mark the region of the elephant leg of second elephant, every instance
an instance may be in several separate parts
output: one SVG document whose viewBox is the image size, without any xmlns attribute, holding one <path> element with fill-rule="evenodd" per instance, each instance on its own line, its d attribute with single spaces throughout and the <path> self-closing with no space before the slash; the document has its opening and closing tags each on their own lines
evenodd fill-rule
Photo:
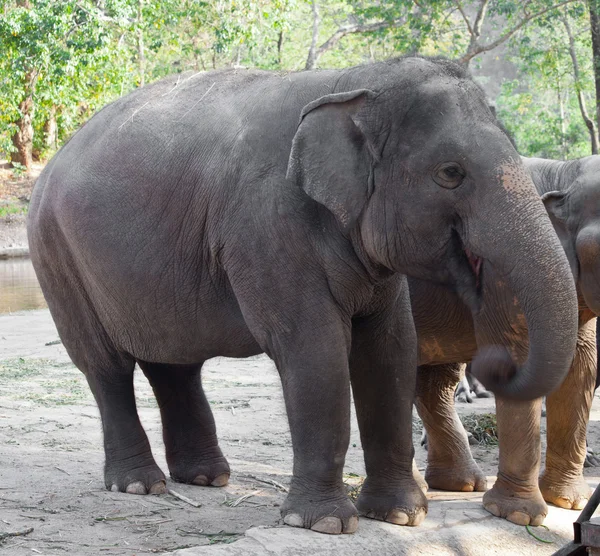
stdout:
<svg viewBox="0 0 600 556">
<path fill-rule="evenodd" d="M 586 455 L 586 432 L 595 385 L 596 371 L 596 341 L 595 319 L 580 327 L 576 352 L 572 367 L 561 387 L 547 398 L 547 438 L 546 467 L 539 481 L 541 491 L 546 501 L 564 508 L 578 510 L 583 508 L 592 492 L 583 475 L 583 466 Z"/>
<path fill-rule="evenodd" d="M 485 491 L 487 487 L 485 476 L 472 457 L 466 432 L 456 412 L 454 405 L 454 392 L 461 373 L 460 364 L 448 364 L 446 365 L 420 366 L 417 373 L 417 385 L 416 406 L 428 435 L 428 461 L 425 479 L 430 488 L 454 491 Z"/>
<path fill-rule="evenodd" d="M 160 408 L 163 427 L 163 435 L 166 451 L 166 458 L 172 478 L 179 482 L 195 484 L 201 486 L 223 486 L 227 484 L 230 473 L 229 466 L 218 445 L 214 418 L 201 384 L 201 365 L 188 366 L 180 365 L 170 365 L 141 362 L 139 364 L 152 386 Z"/>
<path fill-rule="evenodd" d="M 496 483 L 483 497 L 484 508 L 497 517 L 501 517 L 519 525 L 540 525 L 549 511 L 538 487 L 538 478 L 541 455 L 540 433 L 541 399 L 530 402 L 509 401 L 496 398 L 496 410 L 499 440 L 499 469 Z"/>
</svg>

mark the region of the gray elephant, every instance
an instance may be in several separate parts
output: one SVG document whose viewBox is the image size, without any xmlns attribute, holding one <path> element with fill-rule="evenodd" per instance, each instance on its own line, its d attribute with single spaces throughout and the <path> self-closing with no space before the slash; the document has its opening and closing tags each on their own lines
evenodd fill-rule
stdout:
<svg viewBox="0 0 600 556">
<path fill-rule="evenodd" d="M 569 287 L 570 267 L 533 185 L 511 143 L 488 108 L 484 93 L 458 65 L 441 59 L 405 58 L 343 70 L 293 73 L 232 70 L 170 78 L 138 90 L 103 109 L 76 133 L 41 173 L 32 196 L 28 224 L 32 260 L 59 334 L 72 360 L 85 375 L 101 412 L 105 452 L 105 482 L 108 489 L 140 494 L 165 492 L 165 476 L 156 464 L 136 411 L 132 378 L 136 361 L 149 380 L 160 406 L 168 467 L 173 480 L 204 486 L 227 484 L 231 470 L 218 445 L 215 423 L 199 377 L 203 361 L 216 356 L 245 357 L 264 352 L 274 360 L 280 373 L 293 444 L 294 460 L 290 492 L 281 510 L 285 523 L 328 533 L 351 533 L 358 527 L 357 509 L 348 498 L 341 478 L 349 439 L 350 390 L 352 386 L 368 476 L 356 506 L 362 515 L 399 524 L 417 525 L 426 514 L 427 501 L 412 475 L 411 413 L 416 379 L 416 338 L 404 273 L 451 286 L 473 310 L 480 306 L 479 256 L 501 270 L 523 305 L 528 321 L 546 332 L 532 338 L 530 359 L 519 368 L 505 352 L 489 349 L 476 367 L 496 392 L 513 398 L 534 399 L 559 386 L 568 370 L 576 340 L 577 321 L 575 285 Z"/>
<path fill-rule="evenodd" d="M 546 207 L 569 260 L 578 291 L 579 330 L 576 352 L 569 374 L 559 389 L 547 397 L 547 438 L 546 467 L 538 481 L 540 462 L 540 429 L 541 399 L 530 403 L 520 403 L 500 398 L 496 399 L 500 447 L 498 479 L 493 488 L 484 495 L 484 506 L 492 513 L 520 524 L 540 524 L 548 512 L 545 501 L 570 509 L 582 509 L 591 492 L 582 474 L 586 451 L 586 431 L 596 380 L 596 317 L 600 312 L 600 156 L 592 156 L 568 162 L 522 158 Z M 454 389 L 460 378 L 461 361 L 469 361 L 475 352 L 477 343 L 504 343 L 510 345 L 516 360 L 522 359 L 527 354 L 527 324 L 533 325 L 523 315 L 501 272 L 484 262 L 483 275 L 485 305 L 477 331 L 467 308 L 457 296 L 445 288 L 414 279 L 409 280 L 414 316 L 420 344 L 419 367 L 417 383 L 417 406 L 428 435 L 428 462 L 426 481 L 432 487 L 450 490 L 486 490 L 485 478 L 471 457 L 466 434 L 454 409 Z M 547 323 L 535 333 L 549 333 Z"/>
</svg>

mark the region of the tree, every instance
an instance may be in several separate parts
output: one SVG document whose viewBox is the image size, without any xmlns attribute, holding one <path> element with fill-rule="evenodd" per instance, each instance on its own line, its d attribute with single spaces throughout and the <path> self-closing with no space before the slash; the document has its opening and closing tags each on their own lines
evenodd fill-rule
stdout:
<svg viewBox="0 0 600 556">
<path fill-rule="evenodd" d="M 597 129 L 600 129 L 600 0 L 588 0 L 589 15 L 591 31 L 591 40 L 594 75 L 595 81 L 595 93 L 596 117 Z"/>
<path fill-rule="evenodd" d="M 566 31 L 569 43 L 569 53 L 572 63 L 574 80 L 575 92 L 582 117 L 590 135 L 591 150 L 591 154 L 598 154 L 599 144 L 598 135 L 598 131 L 594 122 L 589 116 L 587 109 L 578 57 L 576 49 L 575 38 L 571 26 L 568 13 L 565 13 L 561 18 Z"/>
<path fill-rule="evenodd" d="M 55 107 L 61 96 L 61 87 L 91 77 L 87 69 L 94 65 L 94 59 L 103 57 L 110 34 L 100 13 L 91 1 L 65 0 L 58 2 L 50 0 L 32 0 L 27 2 L 17 2 L 0 17 L 0 50 L 3 54 L 0 58 L 0 72 L 3 78 L 0 84 L 0 95 L 3 99 L 0 124 L 10 132 L 12 144 L 11 161 L 24 165 L 27 169 L 31 168 L 34 133 L 33 123 L 38 102 L 43 99 L 51 100 Z"/>
</svg>

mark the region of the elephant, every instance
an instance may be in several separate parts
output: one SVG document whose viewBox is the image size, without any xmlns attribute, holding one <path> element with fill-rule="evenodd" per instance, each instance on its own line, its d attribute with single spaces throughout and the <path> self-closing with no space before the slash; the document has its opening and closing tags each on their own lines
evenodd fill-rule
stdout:
<svg viewBox="0 0 600 556">
<path fill-rule="evenodd" d="M 547 436 L 546 466 L 537 483 L 541 458 L 540 439 L 541 399 L 529 403 L 517 402 L 497 397 L 496 403 L 499 438 L 499 459 L 498 480 L 483 498 L 484 507 L 493 514 L 520 524 L 540 525 L 548 512 L 546 501 L 565 508 L 581 509 L 592 492 L 582 475 L 586 452 L 586 430 L 597 377 L 596 317 L 600 311 L 600 155 L 570 161 L 558 161 L 523 157 L 523 162 L 543 201 L 569 261 L 578 291 L 578 336 L 576 352 L 569 374 L 561 387 L 546 398 Z M 420 345 L 416 404 L 427 434 L 428 464 L 425 479 L 430 487 L 451 490 L 486 490 L 486 479 L 472 458 L 464 429 L 454 409 L 454 391 L 461 377 L 461 363 L 470 361 L 479 342 L 508 343 L 517 361 L 527 354 L 527 324 L 516 299 L 501 274 L 484 260 L 483 285 L 485 304 L 481 321 L 489 321 L 475 329 L 471 315 L 464 303 L 449 289 L 409 277 L 413 313 Z"/>
<path fill-rule="evenodd" d="M 101 413 L 105 454 L 104 478 L 107 489 L 137 494 L 164 493 L 166 479 L 154 459 L 136 411 L 132 379 L 136 362 L 150 382 L 160 408 L 168 469 L 173 480 L 204 486 L 225 486 L 231 470 L 218 444 L 214 419 L 201 385 L 201 364 L 214 356 L 245 357 L 265 352 L 275 363 L 281 379 L 293 446 L 293 477 L 281 514 L 285 524 L 330 534 L 353 533 L 360 515 L 401 525 L 417 525 L 426 517 L 427 501 L 412 474 L 412 406 L 416 381 L 417 349 L 406 274 L 452 287 L 475 313 L 481 304 L 480 269 L 482 258 L 503 270 L 532 324 L 554 330 L 532 338 L 529 359 L 520 366 L 499 346 L 482 349 L 472 371 L 491 389 L 512 399 L 534 399 L 558 387 L 567 372 L 575 349 L 577 322 L 575 286 L 569 287 L 570 267 L 544 208 L 515 149 L 489 109 L 483 91 L 458 64 L 439 58 L 406 57 L 339 70 L 284 73 L 234 69 L 172 77 L 139 89 L 103 108 L 73 135 L 41 173 L 31 199 L 28 230 L 32 262 L 61 339 L 75 365 L 84 373 Z M 351 387 L 353 392 L 368 475 L 356 506 L 348 499 L 343 481 L 343 465 L 349 441 Z M 534 274 L 543 295 L 529 285 Z"/>
</svg>

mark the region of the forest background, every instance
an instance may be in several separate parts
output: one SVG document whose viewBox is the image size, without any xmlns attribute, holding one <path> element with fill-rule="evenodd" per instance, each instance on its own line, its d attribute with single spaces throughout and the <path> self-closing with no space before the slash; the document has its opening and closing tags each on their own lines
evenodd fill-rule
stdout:
<svg viewBox="0 0 600 556">
<path fill-rule="evenodd" d="M 105 104 L 134 89 L 169 74 L 187 71 L 199 72 L 228 67 L 249 67 L 283 71 L 345 67 L 411 53 L 446 56 L 468 66 L 485 90 L 522 155 L 566 159 L 598 153 L 600 112 L 600 0 L 171 0 L 0 0 L 0 151 L 10 159 L 14 174 L 27 173 L 34 160 L 46 160 L 80 125 Z"/>
</svg>

